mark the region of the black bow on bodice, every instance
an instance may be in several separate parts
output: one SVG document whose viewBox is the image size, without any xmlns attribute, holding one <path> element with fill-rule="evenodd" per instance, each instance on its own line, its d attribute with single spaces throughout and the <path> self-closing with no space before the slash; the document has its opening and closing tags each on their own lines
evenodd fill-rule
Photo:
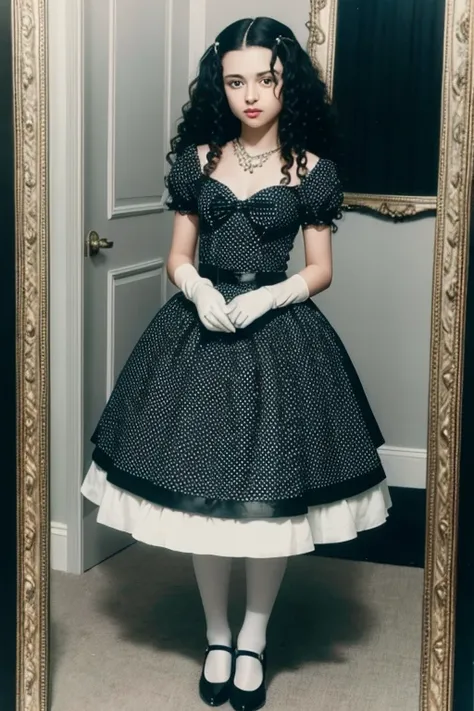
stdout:
<svg viewBox="0 0 474 711">
<path fill-rule="evenodd" d="M 211 217 L 211 227 L 214 229 L 221 227 L 236 213 L 242 213 L 258 232 L 264 232 L 270 225 L 275 223 L 275 203 L 270 201 L 261 199 L 257 197 L 252 197 L 246 200 L 240 200 L 229 195 L 228 197 L 220 197 L 212 200 L 209 205 L 208 209 Z"/>
</svg>

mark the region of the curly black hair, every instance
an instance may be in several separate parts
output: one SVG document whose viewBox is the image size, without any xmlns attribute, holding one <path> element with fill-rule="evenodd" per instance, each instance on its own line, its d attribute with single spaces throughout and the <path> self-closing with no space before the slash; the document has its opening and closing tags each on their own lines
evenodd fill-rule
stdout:
<svg viewBox="0 0 474 711">
<path fill-rule="evenodd" d="M 338 162 L 340 150 L 335 111 L 331 103 L 326 86 L 308 54 L 302 47 L 291 30 L 285 25 L 266 16 L 254 19 L 246 18 L 232 23 L 217 36 L 216 42 L 207 49 L 200 61 L 198 75 L 189 88 L 189 101 L 184 105 L 176 136 L 171 141 L 171 149 L 167 156 L 168 163 L 172 164 L 171 156 L 180 154 L 190 145 L 210 145 L 204 173 L 208 175 L 213 172 L 222 153 L 222 147 L 240 135 L 241 127 L 240 121 L 230 110 L 224 88 L 221 59 L 227 52 L 247 47 L 263 47 L 271 50 L 270 72 L 274 73 L 275 61 L 279 58 L 283 66 L 282 106 L 278 127 L 280 148 L 283 161 L 281 184 L 290 183 L 290 170 L 296 157 L 298 178 L 303 178 L 307 171 L 307 151 Z"/>
</svg>

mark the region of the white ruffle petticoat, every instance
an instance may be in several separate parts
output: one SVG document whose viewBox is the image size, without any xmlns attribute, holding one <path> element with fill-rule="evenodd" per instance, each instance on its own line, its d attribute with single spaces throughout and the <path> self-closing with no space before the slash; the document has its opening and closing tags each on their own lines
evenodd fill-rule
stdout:
<svg viewBox="0 0 474 711">
<path fill-rule="evenodd" d="M 135 540 L 181 552 L 236 557 L 267 558 L 292 556 L 313 551 L 315 544 L 336 543 L 354 539 L 359 532 L 377 527 L 386 521 L 391 503 L 389 491 L 386 481 L 356 496 L 329 504 L 310 507 L 307 514 L 288 518 L 253 519 L 249 520 L 225 519 L 181 512 L 148 501 L 130 493 L 108 482 L 104 471 L 93 462 L 81 486 L 81 493 L 98 506 L 97 522 L 131 534 Z"/>
</svg>

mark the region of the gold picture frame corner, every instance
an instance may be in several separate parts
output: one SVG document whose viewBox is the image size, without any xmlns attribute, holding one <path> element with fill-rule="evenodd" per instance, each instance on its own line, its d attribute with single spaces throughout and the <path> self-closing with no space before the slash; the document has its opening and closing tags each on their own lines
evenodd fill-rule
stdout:
<svg viewBox="0 0 474 711">
<path fill-rule="evenodd" d="M 313 63 L 320 71 L 331 97 L 333 89 L 336 44 L 337 18 L 339 0 L 310 0 L 310 18 L 307 24 L 308 32 L 307 49 Z M 347 211 L 367 210 L 391 218 L 396 221 L 414 217 L 424 213 L 435 212 L 437 208 L 437 196 L 387 195 L 352 193 L 346 193 L 343 207 Z"/>
<path fill-rule="evenodd" d="M 416 217 L 423 214 L 436 212 L 437 206 L 437 197 L 419 197 L 401 196 L 346 193 L 343 205 L 344 209 L 349 212 L 361 209 L 366 210 L 379 215 L 390 218 L 396 221 Z"/>
</svg>

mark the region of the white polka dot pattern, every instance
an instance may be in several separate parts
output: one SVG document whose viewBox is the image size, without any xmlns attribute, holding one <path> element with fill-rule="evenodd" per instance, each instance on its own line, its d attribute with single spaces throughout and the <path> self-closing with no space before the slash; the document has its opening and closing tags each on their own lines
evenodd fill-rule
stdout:
<svg viewBox="0 0 474 711">
<path fill-rule="evenodd" d="M 108 480 L 150 501 L 179 510 L 226 518 L 264 518 L 305 514 L 309 507 L 354 496 L 386 479 L 376 448 L 384 441 L 347 352 L 331 325 L 311 300 L 274 311 L 236 334 L 211 333 L 201 325 L 194 305 L 179 292 L 162 307 L 141 338 L 122 371 L 92 438 L 95 444 L 94 461 L 107 472 Z M 200 214 L 200 260 L 223 268 L 244 271 L 284 271 L 300 224 L 331 220 L 338 214 L 342 196 L 333 163 L 321 160 L 298 188 L 276 185 L 265 189 L 243 202 L 217 180 L 202 178 L 195 147 L 189 148 L 176 162 L 169 177 L 170 205 L 182 211 Z M 216 286 L 228 300 L 254 286 L 222 283 Z"/>
<path fill-rule="evenodd" d="M 340 215 L 343 193 L 334 162 L 322 158 L 300 184 L 295 186 L 275 185 L 260 190 L 247 200 L 238 200 L 230 188 L 212 177 L 207 178 L 203 175 L 197 151 L 194 146 L 190 146 L 177 158 L 169 175 L 169 207 L 185 214 L 199 214 L 200 228 L 199 261 L 230 269 L 256 271 L 285 271 L 294 240 L 301 226 L 331 224 Z"/>
</svg>

